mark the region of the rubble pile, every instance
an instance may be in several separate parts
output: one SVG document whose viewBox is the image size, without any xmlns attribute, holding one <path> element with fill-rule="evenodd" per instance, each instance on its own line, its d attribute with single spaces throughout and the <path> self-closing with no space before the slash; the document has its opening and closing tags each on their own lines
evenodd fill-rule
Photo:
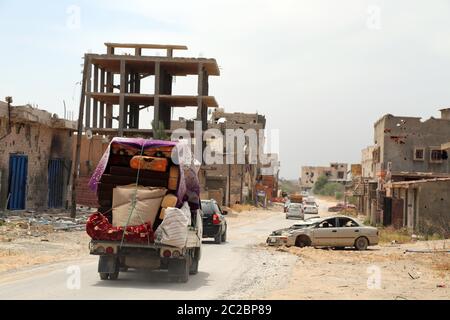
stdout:
<svg viewBox="0 0 450 320">
<path fill-rule="evenodd" d="M 65 212 L 55 213 L 45 213 L 25 212 L 18 215 L 11 213 L 7 215 L 0 217 L 0 242 L 11 242 L 13 238 L 34 237 L 42 237 L 48 234 L 58 232 L 62 232 L 81 231 L 85 230 L 87 221 L 92 212 L 87 210 L 80 210 L 75 219 L 69 217 L 69 213 Z"/>
</svg>

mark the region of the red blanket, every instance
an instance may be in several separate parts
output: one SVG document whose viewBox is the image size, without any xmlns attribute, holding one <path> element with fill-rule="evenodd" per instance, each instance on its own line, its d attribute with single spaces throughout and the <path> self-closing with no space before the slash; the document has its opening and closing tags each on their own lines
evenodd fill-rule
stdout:
<svg viewBox="0 0 450 320">
<path fill-rule="evenodd" d="M 125 228 L 121 227 L 113 227 L 105 216 L 100 213 L 94 213 L 88 220 L 86 226 L 86 231 L 89 236 L 94 240 L 117 241 L 121 241 L 124 233 Z M 124 241 L 130 243 L 154 243 L 154 233 L 152 229 L 151 223 L 147 223 L 137 226 L 130 226 L 126 228 L 125 234 Z"/>
</svg>

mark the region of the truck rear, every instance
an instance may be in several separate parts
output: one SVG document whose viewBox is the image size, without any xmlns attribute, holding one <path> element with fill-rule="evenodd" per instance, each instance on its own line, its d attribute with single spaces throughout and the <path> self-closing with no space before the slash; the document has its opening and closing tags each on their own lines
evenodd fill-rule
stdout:
<svg viewBox="0 0 450 320">
<path fill-rule="evenodd" d="M 132 268 L 146 271 L 161 270 L 167 271 L 170 280 L 187 282 L 190 276 L 197 273 L 201 255 L 202 233 L 202 215 L 199 195 L 198 168 L 192 165 L 180 164 L 176 155 L 177 144 L 172 142 L 140 139 L 114 138 L 105 153 L 90 181 L 91 190 L 96 190 L 100 207 L 97 213 L 90 217 L 87 224 L 87 231 L 92 239 L 89 246 L 90 254 L 99 256 L 98 272 L 101 280 L 117 280 L 121 271 L 125 272 Z"/>
</svg>

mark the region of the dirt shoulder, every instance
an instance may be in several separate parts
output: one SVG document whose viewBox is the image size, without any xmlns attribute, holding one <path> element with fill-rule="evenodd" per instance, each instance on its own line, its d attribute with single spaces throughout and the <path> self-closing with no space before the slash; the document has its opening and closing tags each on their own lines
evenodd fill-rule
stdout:
<svg viewBox="0 0 450 320">
<path fill-rule="evenodd" d="M 273 292 L 264 298 L 269 299 L 323 299 L 327 300 L 336 299 L 366 300 L 373 299 L 450 299 L 450 253 L 404 253 L 408 249 L 437 249 L 450 248 L 448 241 L 424 241 L 411 244 L 378 246 L 366 251 L 317 249 L 313 248 L 265 248 L 269 251 L 275 250 L 289 253 L 295 255 L 299 258 L 293 271 L 288 285 L 284 288 Z"/>
<path fill-rule="evenodd" d="M 70 221 L 67 213 L 50 218 L 46 216 L 37 219 L 26 216 L 11 218 L 11 221 L 5 222 L 0 226 L 0 274 L 9 273 L 42 265 L 89 258 L 88 246 L 90 239 L 86 233 L 82 224 L 87 219 L 88 213 L 81 218 L 80 225 L 75 229 L 58 230 L 56 226 L 63 225 L 67 226 Z M 252 223 L 257 220 L 266 218 L 272 216 L 273 212 L 269 210 L 254 209 L 249 211 L 243 211 L 239 213 L 232 212 L 227 216 L 227 220 L 230 226 L 235 227 Z M 42 223 L 41 219 L 45 219 L 51 223 L 45 224 Z M 64 223 L 56 222 L 53 220 L 64 221 Z"/>
</svg>

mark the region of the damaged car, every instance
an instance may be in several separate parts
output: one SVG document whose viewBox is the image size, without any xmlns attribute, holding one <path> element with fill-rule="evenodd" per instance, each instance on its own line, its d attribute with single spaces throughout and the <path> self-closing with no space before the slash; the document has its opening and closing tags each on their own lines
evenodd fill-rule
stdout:
<svg viewBox="0 0 450 320">
<path fill-rule="evenodd" d="M 299 224 L 290 228 L 276 231 L 269 236 L 267 240 L 267 244 L 273 246 L 282 246 L 280 245 L 303 247 L 309 246 L 318 247 L 329 247 L 338 248 L 353 247 L 359 250 L 365 250 L 370 246 L 378 245 L 379 239 L 379 232 L 377 228 L 366 226 L 351 217 L 343 216 L 335 216 L 311 220 L 305 220 L 305 223 Z"/>
</svg>

